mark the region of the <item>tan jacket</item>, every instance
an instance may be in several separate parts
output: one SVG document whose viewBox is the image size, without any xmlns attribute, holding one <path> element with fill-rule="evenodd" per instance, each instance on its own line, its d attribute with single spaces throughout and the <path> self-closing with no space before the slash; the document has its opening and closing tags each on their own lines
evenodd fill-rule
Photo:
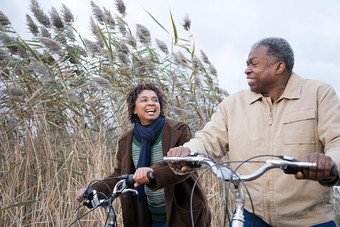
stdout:
<svg viewBox="0 0 340 227">
<path fill-rule="evenodd" d="M 332 158 L 340 169 L 340 102 L 333 89 L 330 85 L 314 80 L 304 79 L 293 73 L 282 95 L 273 105 L 270 100 L 259 94 L 244 90 L 228 97 L 220 104 L 217 111 L 212 117 L 211 121 L 200 131 L 196 133 L 195 138 L 184 144 L 185 147 L 189 147 L 191 151 L 204 152 L 218 156 L 224 156 L 227 152 L 231 161 L 239 160 L 243 161 L 256 155 L 286 155 L 301 160 L 305 154 L 315 152 L 324 153 Z M 279 168 L 269 171 L 258 179 L 247 184 L 255 209 L 255 213 L 262 218 L 269 224 L 275 226 L 309 226 L 334 220 L 335 216 L 330 200 L 330 187 L 321 186 L 318 182 L 307 180 L 296 180 L 294 175 L 286 175 Z M 241 174 L 251 174 L 263 164 L 246 163 L 237 171 Z M 248 197 L 245 209 L 252 212 Z M 234 163 L 233 170 L 238 165 Z"/>
<path fill-rule="evenodd" d="M 190 199 L 192 189 L 198 177 L 196 172 L 192 173 L 194 174 L 178 176 L 167 166 L 162 163 L 158 163 L 150 167 L 154 170 L 155 177 L 155 181 L 148 186 L 153 190 L 164 188 L 167 220 L 167 227 L 191 226 Z M 120 196 L 122 208 L 124 227 L 146 227 L 151 226 L 151 217 L 146 199 L 144 202 L 139 202 L 137 198 L 130 193 L 127 193 Z M 189 140 L 192 136 L 188 125 L 184 123 L 169 119 L 166 119 L 162 134 L 162 147 L 163 155 L 166 156 L 168 150 L 173 147 L 182 145 Z M 113 177 L 125 174 L 134 174 L 135 168 L 132 159 L 132 146 L 133 130 L 131 130 L 123 135 L 119 141 L 118 150 L 116 156 L 114 173 L 109 177 Z M 205 194 L 200 182 L 198 182 L 193 194 L 193 216 L 196 227 L 206 227 L 210 226 L 211 216 Z M 98 183 L 90 187 L 108 195 L 110 191 L 104 183 Z M 111 190 L 118 180 L 113 179 L 105 182 L 110 186 Z"/>
</svg>

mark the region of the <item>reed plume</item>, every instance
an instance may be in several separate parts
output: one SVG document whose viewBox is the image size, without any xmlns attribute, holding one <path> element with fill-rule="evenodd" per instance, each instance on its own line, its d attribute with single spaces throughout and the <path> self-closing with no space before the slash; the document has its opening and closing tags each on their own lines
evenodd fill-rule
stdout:
<svg viewBox="0 0 340 227">
<path fill-rule="evenodd" d="M 204 51 L 200 50 L 201 56 L 202 61 L 207 64 L 211 64 L 208 57 L 205 53 Z"/>
<path fill-rule="evenodd" d="M 27 20 L 26 24 L 28 27 L 31 33 L 36 36 L 39 34 L 39 29 L 38 27 L 33 20 L 30 15 L 26 14 L 26 22 Z"/>
<path fill-rule="evenodd" d="M 146 45 L 149 45 L 151 42 L 151 35 L 149 30 L 144 26 L 140 24 L 137 24 L 136 27 L 137 31 L 135 32 L 137 32 L 137 36 L 140 42 Z"/>
<path fill-rule="evenodd" d="M 51 23 L 48 17 L 40 7 L 39 3 L 35 0 L 31 0 L 30 8 L 35 17 L 39 23 L 47 28 L 49 28 L 51 27 Z"/>
<path fill-rule="evenodd" d="M 62 4 L 62 10 L 61 8 L 63 19 L 64 20 L 66 24 L 71 25 L 74 21 L 74 17 L 72 13 L 68 7 L 64 4 Z"/>
<path fill-rule="evenodd" d="M 65 27 L 65 25 L 61 17 L 55 7 L 52 7 L 51 12 L 50 10 L 50 15 L 52 23 L 52 24 L 55 28 L 59 30 L 63 30 Z"/>
<path fill-rule="evenodd" d="M 115 2 L 116 8 L 121 15 L 124 16 L 126 15 L 126 8 L 125 3 L 121 0 L 115 0 Z"/>
<path fill-rule="evenodd" d="M 56 53 L 61 53 L 62 49 L 62 47 L 60 43 L 52 39 L 44 37 L 40 37 L 39 39 L 42 44 L 47 48 L 48 48 L 52 51 Z"/>
<path fill-rule="evenodd" d="M 182 23 L 183 28 L 187 31 L 189 31 L 191 27 L 191 19 L 190 19 L 188 14 L 186 14 L 183 20 L 183 25 Z"/>
<path fill-rule="evenodd" d="M 104 7 L 103 7 L 105 18 L 104 17 L 104 22 L 113 30 L 115 29 L 115 25 L 116 25 L 115 21 L 112 16 L 111 12 Z"/>
<path fill-rule="evenodd" d="M 162 41 L 158 39 L 155 39 L 157 45 L 160 50 L 164 53 L 168 55 L 169 53 L 169 51 L 165 43 L 165 42 Z"/>
<path fill-rule="evenodd" d="M 101 47 L 96 43 L 87 39 L 84 39 L 84 43 L 85 41 L 86 46 L 91 53 L 94 54 L 101 53 L 102 51 Z"/>
<path fill-rule="evenodd" d="M 7 16 L 0 10 L 0 25 L 5 26 L 10 25 L 11 23 Z"/>
<path fill-rule="evenodd" d="M 90 2 L 92 9 L 92 11 L 94 16 L 100 24 L 104 24 L 106 16 L 104 14 L 100 7 L 99 7 L 92 1 Z"/>
<path fill-rule="evenodd" d="M 6 50 L 2 48 L 0 48 L 0 62 L 5 63 L 6 63 L 11 59 Z"/>
</svg>

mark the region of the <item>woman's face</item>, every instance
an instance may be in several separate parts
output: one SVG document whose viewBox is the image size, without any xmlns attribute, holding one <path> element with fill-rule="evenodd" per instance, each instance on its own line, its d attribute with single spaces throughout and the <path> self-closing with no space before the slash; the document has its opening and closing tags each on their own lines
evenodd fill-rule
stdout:
<svg viewBox="0 0 340 227">
<path fill-rule="evenodd" d="M 159 100 L 155 92 L 151 90 L 143 90 L 138 96 L 135 102 L 134 115 L 135 113 L 138 117 L 142 125 L 149 125 L 152 123 L 159 117 L 160 113 L 160 105 Z"/>
</svg>

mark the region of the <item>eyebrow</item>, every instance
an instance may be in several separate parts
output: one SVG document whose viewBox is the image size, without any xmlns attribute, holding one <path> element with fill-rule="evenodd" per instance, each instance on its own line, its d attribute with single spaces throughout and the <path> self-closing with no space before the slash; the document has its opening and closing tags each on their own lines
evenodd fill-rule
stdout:
<svg viewBox="0 0 340 227">
<path fill-rule="evenodd" d="M 150 96 L 141 96 L 138 98 L 148 98 Z M 153 96 L 150 98 L 158 98 L 158 96 Z"/>
<path fill-rule="evenodd" d="M 258 57 L 254 56 L 246 60 L 246 64 L 250 64 L 248 63 L 250 62 L 257 58 Z"/>
</svg>

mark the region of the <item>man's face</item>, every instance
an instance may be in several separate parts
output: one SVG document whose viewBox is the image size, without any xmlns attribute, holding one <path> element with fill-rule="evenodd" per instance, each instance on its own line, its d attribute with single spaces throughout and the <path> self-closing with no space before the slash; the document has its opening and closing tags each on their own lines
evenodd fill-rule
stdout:
<svg viewBox="0 0 340 227">
<path fill-rule="evenodd" d="M 245 73 L 247 76 L 248 84 L 252 92 L 260 93 L 266 97 L 270 96 L 270 93 L 276 89 L 279 77 L 275 73 L 277 64 L 272 64 L 272 59 L 266 54 L 268 49 L 264 46 L 260 46 L 250 51 L 247 61 L 247 67 Z"/>
</svg>

